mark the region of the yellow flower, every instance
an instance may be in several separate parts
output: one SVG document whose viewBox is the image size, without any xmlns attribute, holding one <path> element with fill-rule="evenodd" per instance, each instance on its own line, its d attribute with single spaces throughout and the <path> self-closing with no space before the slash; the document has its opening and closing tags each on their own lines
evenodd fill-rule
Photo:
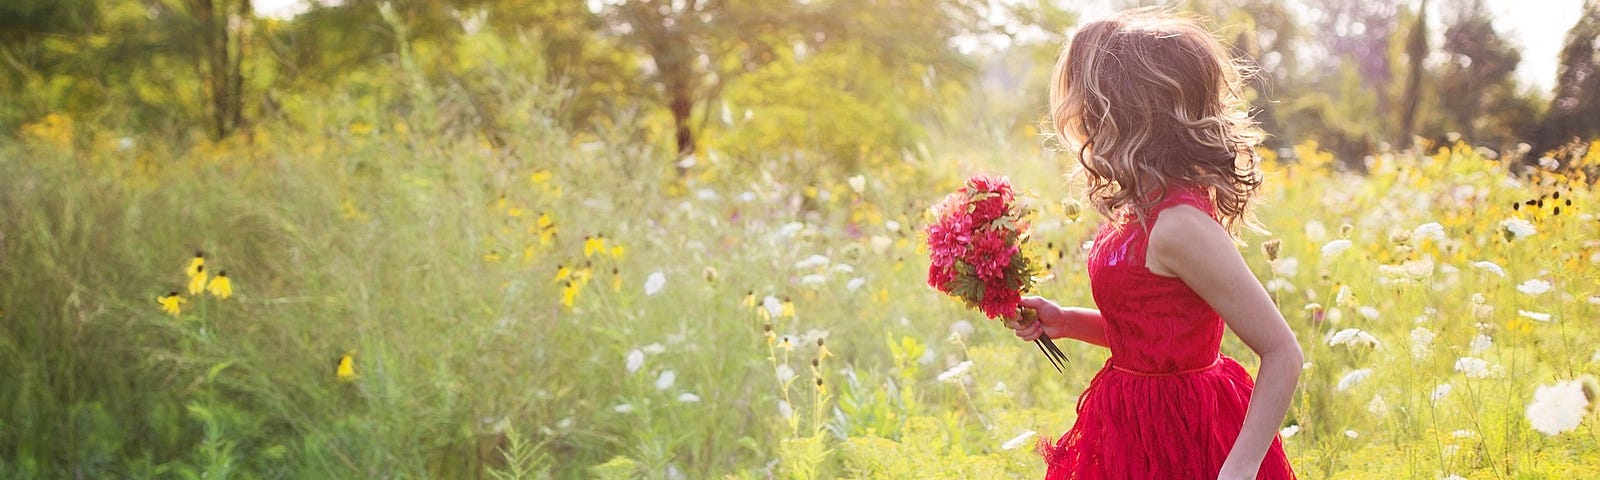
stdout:
<svg viewBox="0 0 1600 480">
<path fill-rule="evenodd" d="M 196 273 L 190 276 L 190 282 L 188 286 L 188 290 L 191 295 L 198 295 L 204 292 L 206 287 L 207 277 L 203 266 L 196 267 Z"/>
<path fill-rule="evenodd" d="M 748 291 L 746 295 L 741 302 L 741 305 L 747 308 L 754 308 L 756 304 L 756 300 L 753 291 Z"/>
<path fill-rule="evenodd" d="M 575 299 L 581 287 L 577 284 L 571 281 L 567 281 L 563 291 L 561 304 L 571 309 L 575 303 Z"/>
<path fill-rule="evenodd" d="M 572 281 L 582 286 L 586 286 L 593 277 L 592 267 L 592 263 L 586 262 L 583 267 L 572 272 L 571 277 Z"/>
<path fill-rule="evenodd" d="M 490 263 L 496 263 L 500 261 L 501 257 L 497 250 L 492 250 L 488 253 L 483 256 L 484 261 Z"/>
<path fill-rule="evenodd" d="M 620 292 L 622 288 L 622 278 L 617 268 L 613 268 L 611 285 L 614 292 Z"/>
<path fill-rule="evenodd" d="M 541 213 L 538 218 L 536 222 L 536 226 L 541 229 L 548 229 L 553 227 L 553 221 L 548 213 Z"/>
<path fill-rule="evenodd" d="M 157 300 L 163 310 L 175 317 L 181 315 L 182 305 L 188 301 L 180 295 L 178 291 L 172 291 L 166 295 L 158 298 Z"/>
<path fill-rule="evenodd" d="M 624 257 L 626 252 L 623 246 L 619 245 L 614 245 L 611 249 L 611 255 L 613 259 L 620 260 Z"/>
<path fill-rule="evenodd" d="M 795 308 L 793 302 L 786 296 L 785 296 L 782 303 L 781 315 L 784 317 L 795 317 Z"/>
<path fill-rule="evenodd" d="M 571 269 L 563 265 L 558 265 L 557 270 L 553 282 L 560 282 L 567 279 L 571 276 Z"/>
<path fill-rule="evenodd" d="M 230 297 L 232 293 L 231 281 L 227 276 L 225 271 L 221 271 L 210 282 L 207 289 L 212 295 L 220 299 L 226 299 Z"/>
<path fill-rule="evenodd" d="M 590 237 L 585 237 L 584 248 L 584 253 L 586 258 L 591 257 L 596 253 L 604 254 L 607 250 L 605 243 L 605 239 L 603 235 L 598 235 Z"/>
<path fill-rule="evenodd" d="M 541 184 L 550 180 L 554 174 L 547 170 L 541 170 L 535 172 L 530 175 L 530 181 L 535 184 Z"/>
<path fill-rule="evenodd" d="M 201 273 L 204 263 L 204 256 L 203 252 L 197 251 L 189 263 L 185 270 L 186 276 L 192 277 Z"/>
<path fill-rule="evenodd" d="M 356 373 L 353 367 L 353 352 L 342 356 L 337 363 L 335 373 L 337 380 L 348 382 L 355 380 Z"/>
</svg>

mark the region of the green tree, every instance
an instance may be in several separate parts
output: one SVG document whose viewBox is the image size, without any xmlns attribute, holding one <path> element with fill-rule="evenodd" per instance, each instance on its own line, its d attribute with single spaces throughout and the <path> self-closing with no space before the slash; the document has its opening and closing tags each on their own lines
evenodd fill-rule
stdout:
<svg viewBox="0 0 1600 480">
<path fill-rule="evenodd" d="M 1496 123 L 1505 120 L 1509 111 L 1494 112 L 1491 107 L 1511 107 L 1518 96 L 1516 84 L 1512 76 L 1521 58 L 1521 54 L 1495 31 L 1488 13 L 1479 0 L 1465 5 L 1456 21 L 1445 30 L 1443 49 L 1448 61 L 1440 69 L 1437 82 L 1438 105 L 1449 127 L 1474 142 L 1503 144 L 1512 140 L 1509 129 Z M 1528 119 L 1514 118 L 1519 122 Z"/>
<path fill-rule="evenodd" d="M 1600 0 L 1587 0 L 1579 20 L 1568 32 L 1564 48 L 1561 53 L 1556 87 L 1548 111 L 1533 136 L 1535 152 L 1543 153 L 1552 150 L 1574 138 L 1584 138 L 1600 135 L 1600 51 L 1596 45 L 1600 40 Z"/>
</svg>

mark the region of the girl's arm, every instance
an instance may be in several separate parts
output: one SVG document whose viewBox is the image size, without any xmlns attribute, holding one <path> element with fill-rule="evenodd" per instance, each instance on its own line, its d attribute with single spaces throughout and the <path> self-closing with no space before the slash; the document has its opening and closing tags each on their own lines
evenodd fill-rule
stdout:
<svg viewBox="0 0 1600 480">
<path fill-rule="evenodd" d="M 1016 331 L 1016 335 L 1025 340 L 1031 341 L 1046 334 L 1050 339 L 1069 338 L 1104 347 L 1108 345 L 1105 332 L 1105 321 L 1098 310 L 1072 307 L 1064 308 L 1044 298 L 1031 296 L 1022 298 L 1020 306 L 1036 309 L 1039 322 L 1021 325 L 1014 321 L 1009 323 Z"/>
<path fill-rule="evenodd" d="M 1303 365 L 1303 354 L 1293 333 L 1259 281 L 1251 272 L 1226 231 L 1213 218 L 1190 206 L 1177 206 L 1164 211 L 1152 229 L 1146 263 L 1153 273 L 1179 277 L 1207 302 L 1224 320 L 1232 331 L 1261 358 L 1258 377 L 1240 433 L 1222 467 L 1219 479 L 1253 479 L 1287 412 Z"/>
</svg>

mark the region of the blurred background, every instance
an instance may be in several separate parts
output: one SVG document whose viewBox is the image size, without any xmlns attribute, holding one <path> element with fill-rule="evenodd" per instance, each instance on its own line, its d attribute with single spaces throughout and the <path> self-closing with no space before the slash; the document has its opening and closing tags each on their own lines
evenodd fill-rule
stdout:
<svg viewBox="0 0 1600 480">
<path fill-rule="evenodd" d="M 376 110 L 402 110 L 419 99 L 408 97 L 404 81 L 450 86 L 477 118 L 450 122 L 451 134 L 504 138 L 506 113 L 490 100 L 494 77 L 537 77 L 564 88 L 558 122 L 581 132 L 623 122 L 649 126 L 643 135 L 685 155 L 696 152 L 742 155 L 794 148 L 816 153 L 824 162 L 848 165 L 877 152 L 910 150 L 934 136 L 967 135 L 975 141 L 1027 141 L 1042 113 L 1044 83 L 1065 35 L 1077 21 L 1152 2 L 1113 0 L 1070 2 L 999 0 L 921 1 L 509 1 L 473 0 L 372 2 L 360 0 L 193 0 L 183 1 L 11 0 L 1 7 L 0 131 L 13 132 L 54 112 L 90 125 L 75 134 L 79 142 L 102 128 L 195 140 L 245 134 L 258 125 L 304 122 L 318 100 L 333 95 L 360 95 Z M 1252 90 L 1253 106 L 1275 149 L 1312 139 L 1346 159 L 1455 134 L 1500 152 L 1546 152 L 1600 131 L 1600 74 L 1596 74 L 1596 5 L 1584 0 L 1357 1 L 1353 0 L 1235 1 L 1190 0 L 1164 3 L 1209 16 L 1240 56 L 1256 60 L 1262 71 Z"/>
</svg>

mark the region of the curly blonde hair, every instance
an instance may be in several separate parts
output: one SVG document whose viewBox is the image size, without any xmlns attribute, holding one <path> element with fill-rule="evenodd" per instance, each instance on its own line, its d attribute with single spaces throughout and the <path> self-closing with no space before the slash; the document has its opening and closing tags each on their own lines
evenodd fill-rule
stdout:
<svg viewBox="0 0 1600 480">
<path fill-rule="evenodd" d="M 1173 185 L 1194 187 L 1209 195 L 1223 224 L 1236 236 L 1241 226 L 1259 230 L 1251 211 L 1252 200 L 1261 184 L 1260 161 L 1254 150 L 1264 136 L 1250 116 L 1243 93 L 1244 81 L 1256 71 L 1246 60 L 1235 60 L 1221 42 L 1193 17 L 1177 15 L 1166 9 L 1136 9 L 1084 25 L 1070 40 L 1054 70 L 1049 90 L 1050 126 L 1056 139 L 1064 146 L 1074 146 L 1087 184 L 1087 200 L 1104 215 L 1118 222 L 1115 211 L 1126 206 L 1141 224 Z"/>
</svg>

